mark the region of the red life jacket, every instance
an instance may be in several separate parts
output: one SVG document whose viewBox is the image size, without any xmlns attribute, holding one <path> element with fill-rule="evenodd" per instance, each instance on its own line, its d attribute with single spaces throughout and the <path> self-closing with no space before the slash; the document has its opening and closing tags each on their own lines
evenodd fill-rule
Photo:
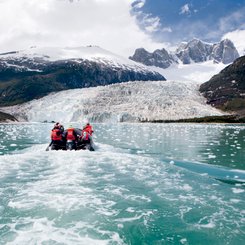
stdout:
<svg viewBox="0 0 245 245">
<path fill-rule="evenodd" d="M 53 129 L 51 133 L 51 139 L 57 141 L 63 140 L 62 139 L 62 135 L 59 129 Z"/>
<path fill-rule="evenodd" d="M 93 130 L 91 125 L 89 124 L 88 124 L 84 127 L 83 131 L 85 131 L 90 135 L 92 136 Z"/>
<path fill-rule="evenodd" d="M 69 128 L 68 130 L 67 128 L 67 134 L 66 139 L 68 140 L 72 140 L 72 141 L 77 139 L 75 138 L 74 133 L 74 129 L 73 128 Z"/>
</svg>

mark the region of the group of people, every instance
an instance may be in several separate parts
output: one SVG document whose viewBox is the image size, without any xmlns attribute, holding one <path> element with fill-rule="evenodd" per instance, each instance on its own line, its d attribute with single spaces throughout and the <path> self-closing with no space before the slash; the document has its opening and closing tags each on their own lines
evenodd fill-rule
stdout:
<svg viewBox="0 0 245 245">
<path fill-rule="evenodd" d="M 93 129 L 88 120 L 82 130 L 74 128 L 71 124 L 68 129 L 65 130 L 63 126 L 59 122 L 55 123 L 55 124 L 51 132 L 51 142 L 49 146 L 53 150 L 58 150 L 63 149 L 61 150 L 74 149 L 74 150 L 81 149 L 88 149 L 93 151 L 94 149 L 92 145 L 92 139 Z"/>
</svg>

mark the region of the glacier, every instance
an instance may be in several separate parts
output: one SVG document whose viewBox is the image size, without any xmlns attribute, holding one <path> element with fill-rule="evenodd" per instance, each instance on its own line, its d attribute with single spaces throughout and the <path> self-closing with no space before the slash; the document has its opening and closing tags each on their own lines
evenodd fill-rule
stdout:
<svg viewBox="0 0 245 245">
<path fill-rule="evenodd" d="M 192 82 L 187 83 L 167 80 L 169 81 L 142 81 L 130 82 L 90 88 L 68 90 L 51 94 L 40 99 L 31 101 L 24 104 L 4 108 L 0 109 L 13 115 L 21 121 L 42 122 L 46 121 L 77 122 L 84 120 L 86 118 L 94 122 L 136 122 L 144 120 L 176 120 L 180 119 L 218 115 L 224 115 L 222 112 L 206 104 L 205 100 L 198 92 L 199 84 Z"/>
</svg>

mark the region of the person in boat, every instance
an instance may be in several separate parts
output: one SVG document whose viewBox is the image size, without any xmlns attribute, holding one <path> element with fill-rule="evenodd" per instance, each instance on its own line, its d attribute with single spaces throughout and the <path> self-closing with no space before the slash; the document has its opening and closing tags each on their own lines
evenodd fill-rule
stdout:
<svg viewBox="0 0 245 245">
<path fill-rule="evenodd" d="M 91 126 L 88 120 L 85 121 L 85 126 L 83 128 L 82 132 L 87 132 L 91 137 L 93 133 L 93 131 L 92 124 Z"/>
<path fill-rule="evenodd" d="M 63 137 L 64 128 L 58 121 L 54 126 L 51 132 L 51 141 L 50 145 L 52 150 L 56 150 L 63 149 L 65 145 L 65 143 Z"/>
<path fill-rule="evenodd" d="M 66 148 L 71 150 L 72 149 L 76 150 L 77 149 L 77 145 L 78 137 L 76 132 L 72 125 L 70 125 L 68 129 L 65 130 L 65 132 L 64 136 L 66 140 Z"/>
<path fill-rule="evenodd" d="M 82 130 L 81 135 L 79 138 L 79 145 L 78 143 L 79 148 L 84 149 L 89 149 L 90 151 L 94 151 L 92 139 L 93 129 L 88 120 L 86 120 L 85 125 Z"/>
</svg>

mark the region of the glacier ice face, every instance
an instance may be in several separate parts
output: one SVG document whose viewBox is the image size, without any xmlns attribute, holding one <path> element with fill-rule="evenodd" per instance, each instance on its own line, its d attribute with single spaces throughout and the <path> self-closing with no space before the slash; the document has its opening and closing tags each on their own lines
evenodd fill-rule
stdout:
<svg viewBox="0 0 245 245">
<path fill-rule="evenodd" d="M 205 100 L 198 92 L 199 85 L 195 82 L 161 81 L 138 81 L 134 82 L 130 82 L 90 88 L 68 90 L 51 94 L 43 98 L 19 105 L 0 109 L 14 115 L 20 120 L 25 120 L 33 122 L 55 121 L 64 122 L 81 122 L 86 118 L 93 122 L 135 122 L 147 120 L 175 120 L 187 118 L 201 117 L 215 115 L 222 115 L 223 113 L 206 104 Z"/>
</svg>

